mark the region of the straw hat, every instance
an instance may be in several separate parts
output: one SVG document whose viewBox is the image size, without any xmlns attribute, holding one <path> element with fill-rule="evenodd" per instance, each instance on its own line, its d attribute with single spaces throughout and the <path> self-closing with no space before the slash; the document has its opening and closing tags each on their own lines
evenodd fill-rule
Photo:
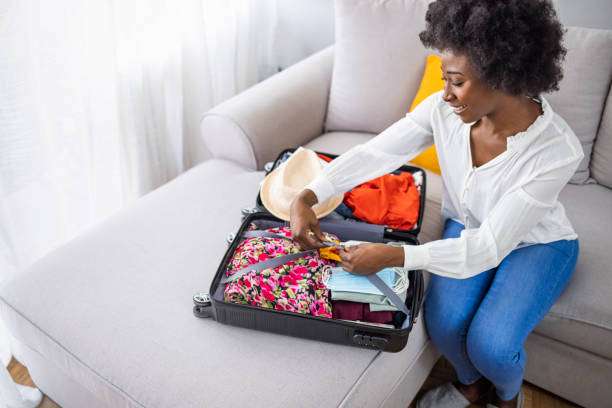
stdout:
<svg viewBox="0 0 612 408">
<path fill-rule="evenodd" d="M 263 204 L 269 212 L 278 218 L 286 221 L 290 221 L 290 206 L 293 200 L 303 189 L 307 185 L 321 173 L 326 162 L 318 157 L 314 151 L 300 147 L 291 155 L 291 157 L 266 176 L 261 185 L 260 196 Z M 312 208 L 318 219 L 329 214 L 342 203 L 344 194 L 340 194 L 330 198 L 322 203 L 315 204 Z"/>
</svg>

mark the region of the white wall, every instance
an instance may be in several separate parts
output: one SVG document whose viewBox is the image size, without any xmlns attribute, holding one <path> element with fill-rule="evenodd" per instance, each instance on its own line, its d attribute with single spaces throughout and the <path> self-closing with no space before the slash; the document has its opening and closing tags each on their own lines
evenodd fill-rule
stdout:
<svg viewBox="0 0 612 408">
<path fill-rule="evenodd" d="M 278 0 L 278 9 L 279 23 L 277 37 L 277 59 L 279 63 L 279 67 L 283 69 L 334 42 L 334 13 L 333 0 Z M 612 0 L 553 0 L 557 8 L 559 16 L 563 24 L 567 26 L 580 26 L 594 28 L 612 29 Z"/>
<path fill-rule="evenodd" d="M 579 26 L 593 28 L 608 29 L 612 29 L 612 0 L 552 0 L 556 5 L 559 16 L 563 24 L 567 26 Z"/>
<path fill-rule="evenodd" d="M 278 22 L 276 40 L 277 60 L 279 64 L 279 68 L 283 69 L 334 43 L 334 13 L 333 0 L 278 0 L 277 6 Z"/>
</svg>

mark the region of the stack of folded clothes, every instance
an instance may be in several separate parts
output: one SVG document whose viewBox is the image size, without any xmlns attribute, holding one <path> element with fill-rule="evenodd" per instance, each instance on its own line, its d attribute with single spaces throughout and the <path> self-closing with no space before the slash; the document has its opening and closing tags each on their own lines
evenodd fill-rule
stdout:
<svg viewBox="0 0 612 408">
<path fill-rule="evenodd" d="M 330 290 L 331 296 L 333 318 L 392 325 L 396 319 L 398 308 L 391 303 L 389 299 L 372 284 L 366 276 L 352 274 L 339 267 L 333 267 L 325 285 Z M 403 300 L 406 299 L 409 281 L 407 271 L 402 268 L 386 268 L 376 274 Z"/>
</svg>

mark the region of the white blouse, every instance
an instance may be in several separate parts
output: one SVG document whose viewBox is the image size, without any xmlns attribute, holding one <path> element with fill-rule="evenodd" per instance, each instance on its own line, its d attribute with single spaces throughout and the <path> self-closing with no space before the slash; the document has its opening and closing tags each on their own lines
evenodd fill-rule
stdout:
<svg viewBox="0 0 612 408">
<path fill-rule="evenodd" d="M 524 131 L 507 138 L 507 150 L 478 168 L 472 165 L 470 143 L 470 124 L 464 123 L 442 99 L 442 91 L 427 98 L 413 111 L 364 144 L 357 145 L 326 166 L 322 174 L 305 187 L 315 193 L 320 203 L 334 195 L 345 192 L 364 182 L 393 171 L 435 143 L 443 180 L 442 219 L 453 218 L 466 226 L 458 238 L 443 239 L 419 245 L 404 245 L 404 267 L 410 269 L 424 269 L 442 276 L 465 279 L 497 266 L 515 247 L 559 240 L 568 240 L 578 238 L 557 196 L 574 173 L 584 155 L 579 140 L 565 121 L 553 112 L 548 102 L 541 97 L 543 113 Z"/>
</svg>

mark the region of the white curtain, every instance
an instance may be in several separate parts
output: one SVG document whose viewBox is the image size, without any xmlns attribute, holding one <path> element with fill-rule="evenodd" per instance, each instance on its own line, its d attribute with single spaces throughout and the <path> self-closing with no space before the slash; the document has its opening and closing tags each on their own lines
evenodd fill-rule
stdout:
<svg viewBox="0 0 612 408">
<path fill-rule="evenodd" d="M 208 157 L 198 135 L 199 120 L 206 110 L 276 72 L 276 57 L 273 52 L 276 21 L 276 0 L 0 0 L 0 285 L 50 251 L 147 192 L 167 182 L 188 168 Z M 0 357 L 8 355 L 6 348 L 7 333 L 0 325 Z"/>
</svg>

